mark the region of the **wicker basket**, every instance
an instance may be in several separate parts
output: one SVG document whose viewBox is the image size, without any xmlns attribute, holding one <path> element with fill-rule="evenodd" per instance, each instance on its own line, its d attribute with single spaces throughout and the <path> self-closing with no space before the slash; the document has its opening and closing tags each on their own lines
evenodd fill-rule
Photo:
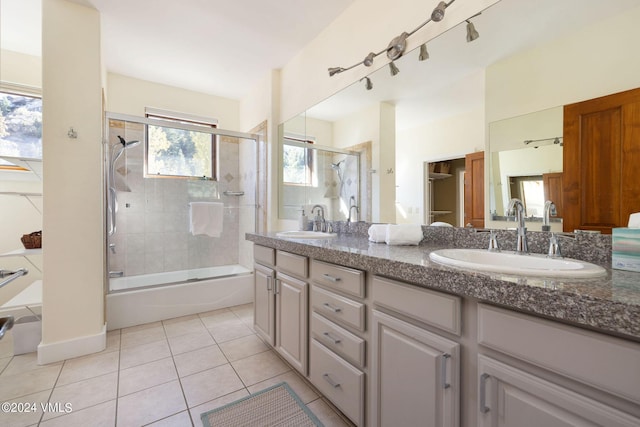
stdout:
<svg viewBox="0 0 640 427">
<path fill-rule="evenodd" d="M 42 231 L 33 232 L 33 233 L 22 235 L 21 240 L 25 249 L 37 249 L 42 247 Z"/>
</svg>

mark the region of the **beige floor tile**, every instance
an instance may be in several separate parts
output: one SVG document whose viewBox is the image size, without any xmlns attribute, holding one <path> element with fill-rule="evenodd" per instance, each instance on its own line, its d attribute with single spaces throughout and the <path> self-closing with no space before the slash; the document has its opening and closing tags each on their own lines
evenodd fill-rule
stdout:
<svg viewBox="0 0 640 427">
<path fill-rule="evenodd" d="M 245 397 L 249 395 L 246 389 L 242 389 L 202 404 L 190 409 L 192 419 L 197 426 L 201 425 L 201 415 L 204 413 L 225 405 Z"/>
<path fill-rule="evenodd" d="M 0 358 L 12 357 L 13 355 L 13 337 L 12 333 L 7 333 L 0 341 Z"/>
<path fill-rule="evenodd" d="M 231 363 L 245 385 L 249 386 L 284 373 L 291 369 L 271 350 L 232 362 Z"/>
<path fill-rule="evenodd" d="M 53 366 L 62 367 L 63 362 L 58 362 L 46 365 L 39 365 L 37 359 L 37 352 L 25 354 L 14 356 L 6 368 L 2 373 L 2 375 L 12 375 L 40 369 Z"/>
<path fill-rule="evenodd" d="M 0 358 L 0 375 L 3 371 L 7 366 L 11 360 L 12 358 L 12 356 L 8 356 L 10 357 L 6 357 Z"/>
<path fill-rule="evenodd" d="M 15 399 L 9 400 L 5 400 L 11 403 L 18 403 L 23 404 L 27 402 L 35 404 L 35 407 L 30 406 L 27 411 L 24 409 L 20 412 L 4 412 L 0 413 L 0 426 L 21 427 L 37 424 L 43 414 L 41 404 L 45 403 L 48 401 L 51 390 L 44 391 L 32 394 Z"/>
<path fill-rule="evenodd" d="M 206 332 L 206 329 L 203 323 L 197 315 L 192 315 L 163 321 L 165 332 L 168 337 L 173 337 L 188 334 L 202 332 Z"/>
<path fill-rule="evenodd" d="M 306 405 L 316 416 L 325 427 L 349 427 L 353 425 L 352 423 L 346 421 L 331 408 L 323 399 L 320 398 Z"/>
<path fill-rule="evenodd" d="M 172 353 L 175 355 L 195 350 L 216 344 L 214 340 L 206 329 L 204 331 L 186 334 L 186 335 L 173 336 L 168 338 Z"/>
<path fill-rule="evenodd" d="M 139 392 L 118 398 L 117 427 L 137 427 L 160 420 L 186 410 L 186 405 L 178 380 L 167 383 L 143 390 Z"/>
<path fill-rule="evenodd" d="M 217 345 L 213 345 L 196 350 L 176 355 L 174 359 L 177 370 L 180 377 L 187 376 L 202 371 L 206 370 L 228 363 L 227 359 Z"/>
<path fill-rule="evenodd" d="M 115 399 L 117 395 L 117 390 L 118 372 L 108 374 L 62 386 L 55 387 L 49 401 L 52 403 L 59 403 L 63 405 L 70 403 L 74 412 L 102 403 Z M 54 414 L 45 414 L 42 420 L 54 418 Z"/>
<path fill-rule="evenodd" d="M 120 330 L 115 330 L 107 332 L 106 347 L 103 352 L 118 351 L 120 350 L 121 336 Z"/>
<path fill-rule="evenodd" d="M 245 387 L 231 366 L 228 364 L 204 371 L 181 379 L 183 389 L 189 408 L 193 407 L 241 389 Z"/>
<path fill-rule="evenodd" d="M 231 310 L 227 309 L 221 309 L 198 314 L 206 328 L 210 328 L 220 324 L 227 321 L 235 321 L 239 319 Z"/>
<path fill-rule="evenodd" d="M 138 346 L 160 341 L 166 340 L 165 330 L 160 321 L 148 324 L 124 329 L 121 332 L 121 348 L 123 349 L 135 346 Z M 144 328 L 140 327 L 144 326 Z"/>
<path fill-rule="evenodd" d="M 120 353 L 120 369 L 124 369 L 162 359 L 171 356 L 171 352 L 167 340 L 162 340 L 139 346 L 123 348 Z"/>
<path fill-rule="evenodd" d="M 124 396 L 148 388 L 179 379 L 178 378 L 173 358 L 170 357 L 160 360 L 126 369 L 120 371 L 118 391 L 118 396 Z"/>
<path fill-rule="evenodd" d="M 254 331 L 237 318 L 235 321 L 228 321 L 208 328 L 210 333 L 218 344 L 235 339 L 254 334 Z"/>
<path fill-rule="evenodd" d="M 233 313 L 237 316 L 246 324 L 253 324 L 253 316 L 254 314 L 253 303 L 249 303 L 251 304 L 246 304 L 238 306 L 232 307 L 230 308 Z"/>
<path fill-rule="evenodd" d="M 77 358 L 66 360 L 63 367 L 56 385 L 59 386 L 103 375 L 108 373 L 117 371 L 119 364 L 119 352 L 110 352 L 106 353 L 99 353 Z"/>
<path fill-rule="evenodd" d="M 250 335 L 248 336 L 229 341 L 224 342 L 219 345 L 221 349 L 229 361 L 234 361 L 269 350 L 269 347 L 264 342 L 255 335 Z"/>
<path fill-rule="evenodd" d="M 112 427 L 115 425 L 116 413 L 116 400 L 115 399 L 100 404 L 76 411 L 75 410 L 68 414 L 46 420 L 41 423 L 38 427 L 85 427 L 89 426 L 94 427 Z"/>
<path fill-rule="evenodd" d="M 292 370 L 288 372 L 271 378 L 251 386 L 247 388 L 251 394 L 280 383 L 285 381 L 305 404 L 306 404 L 315 400 L 319 397 L 318 393 L 303 380 L 297 372 Z"/>
<path fill-rule="evenodd" d="M 4 375 L 0 376 L 0 401 L 8 400 L 46 390 L 52 389 L 63 365 L 45 367 L 41 369 L 36 369 L 12 375 Z"/>
<path fill-rule="evenodd" d="M 148 427 L 180 427 L 193 426 L 192 420 L 188 411 L 184 411 L 179 413 L 148 425 Z M 198 423 L 194 425 L 200 426 L 202 424 Z"/>
</svg>

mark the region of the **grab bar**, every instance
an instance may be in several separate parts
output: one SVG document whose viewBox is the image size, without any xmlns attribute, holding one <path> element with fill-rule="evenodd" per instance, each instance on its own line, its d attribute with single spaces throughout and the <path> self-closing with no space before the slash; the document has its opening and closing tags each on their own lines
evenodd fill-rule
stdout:
<svg viewBox="0 0 640 427">
<path fill-rule="evenodd" d="M 229 196 L 242 196 L 246 193 L 243 191 L 231 191 L 227 190 L 223 192 L 224 195 Z"/>
<path fill-rule="evenodd" d="M 0 284 L 0 288 L 1 288 L 12 281 L 24 275 L 28 275 L 28 270 L 25 268 L 20 268 L 15 271 L 4 270 L 0 269 L 0 279 L 5 279 Z"/>
</svg>

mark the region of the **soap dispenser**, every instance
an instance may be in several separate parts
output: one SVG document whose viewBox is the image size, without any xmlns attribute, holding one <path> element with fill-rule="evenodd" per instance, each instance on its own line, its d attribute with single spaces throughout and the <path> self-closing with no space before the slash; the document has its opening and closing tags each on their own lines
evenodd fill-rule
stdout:
<svg viewBox="0 0 640 427">
<path fill-rule="evenodd" d="M 300 209 L 301 214 L 299 218 L 299 222 L 298 227 L 300 231 L 306 231 L 308 222 L 307 216 L 305 215 L 305 211 L 303 206 L 301 210 Z"/>
</svg>

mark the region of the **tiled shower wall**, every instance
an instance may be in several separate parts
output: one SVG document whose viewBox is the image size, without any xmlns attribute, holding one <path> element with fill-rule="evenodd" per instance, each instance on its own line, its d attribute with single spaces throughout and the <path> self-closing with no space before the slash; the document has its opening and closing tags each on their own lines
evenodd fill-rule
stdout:
<svg viewBox="0 0 640 427">
<path fill-rule="evenodd" d="M 119 205 L 116 224 L 116 233 L 108 239 L 114 245 L 115 254 L 109 251 L 109 271 L 122 271 L 127 276 L 235 264 L 239 263 L 240 241 L 244 241 L 244 232 L 253 230 L 255 222 L 254 194 L 255 182 L 255 153 L 249 153 L 254 146 L 252 141 L 245 143 L 251 147 L 244 148 L 243 163 L 251 163 L 244 159 L 253 156 L 253 169 L 248 166 L 240 169 L 240 142 L 237 138 L 219 137 L 219 181 L 176 178 L 147 178 L 143 177 L 144 157 L 144 144 L 127 149 L 116 164 L 116 186 Z M 189 231 L 189 203 L 196 201 L 213 201 L 225 203 L 222 237 L 215 238 L 204 235 L 193 236 Z M 110 147 L 118 143 L 117 134 L 128 140 L 145 140 L 144 125 L 129 122 L 111 121 L 109 135 Z M 245 191 L 245 196 L 224 196 L 224 190 Z M 251 228 L 241 230 L 241 225 Z"/>
</svg>

